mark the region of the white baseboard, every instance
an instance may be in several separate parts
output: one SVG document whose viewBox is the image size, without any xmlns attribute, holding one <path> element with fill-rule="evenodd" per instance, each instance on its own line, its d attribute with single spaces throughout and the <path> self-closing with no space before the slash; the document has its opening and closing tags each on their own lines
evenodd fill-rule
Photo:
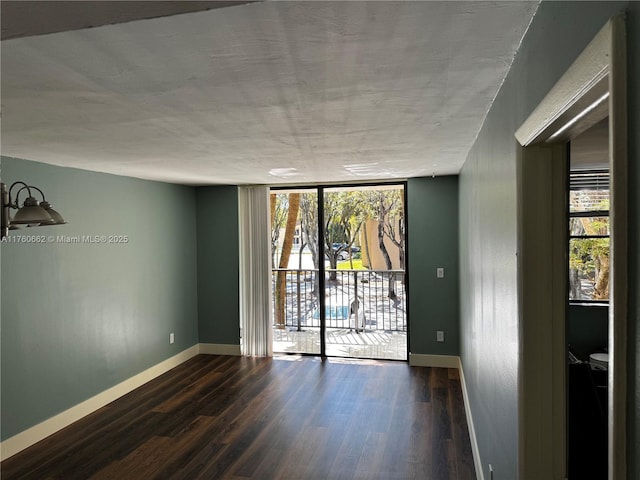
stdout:
<svg viewBox="0 0 640 480">
<path fill-rule="evenodd" d="M 195 356 L 199 354 L 232 355 L 237 356 L 241 355 L 240 345 L 212 344 L 197 344 L 172 357 L 159 363 L 140 373 L 42 422 L 19 433 L 0 443 L 0 460 L 4 460 L 60 430 L 106 405 Z"/>
<path fill-rule="evenodd" d="M 159 363 L 136 375 L 50 418 L 11 437 L 0 443 L 0 460 L 4 460 L 60 430 L 106 405 L 177 366 L 201 352 L 198 344 L 197 344 L 172 357 Z"/>
<path fill-rule="evenodd" d="M 469 432 L 471 446 L 477 480 L 484 480 L 484 475 L 474 426 L 466 384 L 461 359 L 457 356 L 437 355 L 415 354 L 409 354 L 409 362 L 411 366 L 437 367 L 442 368 L 457 368 L 459 371 L 460 380 Z"/>
<path fill-rule="evenodd" d="M 199 343 L 199 353 L 202 354 L 216 355 L 220 355 L 241 356 L 241 349 L 240 345 L 228 344 L 215 344 Z"/>
<path fill-rule="evenodd" d="M 197 344 L 172 357 L 159 363 L 136 375 L 70 408 L 46 420 L 15 435 L 0 443 L 0 460 L 4 460 L 73 423 L 157 377 L 195 356 L 199 354 L 232 355 L 237 356 L 241 355 L 240 345 L 212 344 Z"/>
<path fill-rule="evenodd" d="M 469 432 L 472 452 L 477 480 L 484 480 L 484 476 L 480 454 L 472 416 L 466 383 L 462 363 L 459 359 L 459 373 L 465 409 Z"/>
<path fill-rule="evenodd" d="M 460 365 L 459 356 L 441 355 L 417 354 L 409 353 L 409 364 L 412 366 L 433 367 L 446 368 L 459 368 Z"/>
<path fill-rule="evenodd" d="M 0 460 L 4 460 L 12 456 L 115 400 L 188 360 L 198 354 L 241 356 L 241 350 L 239 345 L 216 344 L 197 344 L 180 353 L 116 385 L 75 406 L 40 423 L 0 443 Z M 484 480 L 476 437 L 469 405 L 468 397 L 461 363 L 458 356 L 410 354 L 410 365 L 449 368 L 455 368 L 459 369 L 473 455 L 478 480 Z"/>
</svg>

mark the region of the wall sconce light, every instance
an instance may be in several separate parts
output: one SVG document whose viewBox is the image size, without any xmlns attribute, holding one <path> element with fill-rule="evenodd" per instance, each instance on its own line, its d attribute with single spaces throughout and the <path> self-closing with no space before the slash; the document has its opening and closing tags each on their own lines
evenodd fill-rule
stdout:
<svg viewBox="0 0 640 480">
<path fill-rule="evenodd" d="M 21 225 L 26 225 L 30 227 L 63 224 L 67 223 L 62 217 L 45 198 L 44 193 L 38 187 L 30 186 L 23 182 L 19 181 L 13 183 L 8 190 L 5 183 L 0 183 L 1 188 L 2 206 L 0 239 L 8 235 L 8 230 L 18 229 Z M 39 201 L 33 196 L 33 191 L 38 191 L 43 200 Z M 22 206 L 20 206 L 20 195 L 23 191 L 27 196 L 24 200 Z M 18 210 L 12 219 L 10 215 L 10 209 Z M 12 196 L 13 189 L 18 186 L 19 187 L 14 196 Z"/>
</svg>

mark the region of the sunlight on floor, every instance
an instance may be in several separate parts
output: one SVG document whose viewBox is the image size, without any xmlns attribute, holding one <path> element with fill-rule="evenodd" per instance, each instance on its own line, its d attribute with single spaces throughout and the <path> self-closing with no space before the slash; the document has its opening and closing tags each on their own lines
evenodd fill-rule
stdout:
<svg viewBox="0 0 640 480">
<path fill-rule="evenodd" d="M 327 329 L 326 354 L 330 356 L 401 360 L 407 360 L 407 341 L 405 332 L 375 331 L 366 331 L 357 333 L 353 330 L 345 329 Z M 273 351 L 281 353 L 303 353 L 320 354 L 320 328 L 308 328 L 302 331 L 283 329 L 273 329 Z"/>
</svg>

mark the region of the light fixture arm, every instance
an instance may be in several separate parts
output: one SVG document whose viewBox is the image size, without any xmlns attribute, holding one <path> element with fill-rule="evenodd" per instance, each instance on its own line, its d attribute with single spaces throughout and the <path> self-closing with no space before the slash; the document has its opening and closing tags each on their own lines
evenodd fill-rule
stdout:
<svg viewBox="0 0 640 480">
<path fill-rule="evenodd" d="M 28 187 L 32 189 L 33 189 L 39 192 L 42 197 L 42 200 L 43 202 L 46 201 L 45 195 L 44 194 L 42 190 L 37 187 L 33 186 Z"/>
<path fill-rule="evenodd" d="M 29 185 L 21 181 L 15 181 L 8 189 L 5 183 L 0 182 L 1 188 L 1 211 L 0 240 L 8 235 L 9 229 L 17 228 L 21 225 L 35 226 L 42 225 L 58 225 L 67 223 L 58 212 L 54 210 L 52 205 L 47 201 L 43 192 L 40 188 Z M 23 207 L 20 207 L 19 196 L 23 190 L 27 191 L 28 196 L 24 203 Z M 32 190 L 39 192 L 43 201 L 37 201 L 33 196 Z M 12 208 L 18 211 L 13 220 L 11 220 L 10 211 Z M 14 196 L 13 194 L 14 188 L 18 188 Z"/>
<path fill-rule="evenodd" d="M 38 187 L 32 186 L 27 185 L 22 182 L 15 182 L 11 188 L 17 183 L 25 185 L 17 191 L 15 195 L 14 200 L 10 207 L 16 209 L 20 208 L 19 203 L 19 196 L 22 191 L 26 190 L 28 193 L 28 199 L 34 199 L 30 201 L 35 201 L 31 189 L 36 190 L 39 192 L 42 198 L 42 202 L 41 203 L 46 201 L 44 194 Z M 9 200 L 11 203 L 11 194 L 9 194 Z"/>
<path fill-rule="evenodd" d="M 36 187 L 31 187 L 25 183 L 21 181 L 15 181 L 10 187 L 8 193 L 8 197 L 9 207 L 16 209 L 20 208 L 19 207 L 18 202 L 18 198 L 21 191 L 26 189 L 30 198 L 31 196 L 32 198 L 31 189 Z M 22 188 L 19 189 L 15 196 L 13 202 L 11 201 L 12 197 L 11 193 L 13 188 L 17 185 L 22 185 Z"/>
<path fill-rule="evenodd" d="M 0 219 L 1 223 L 0 228 L 0 240 L 8 235 L 9 221 L 9 191 L 8 191 L 5 183 L 0 183 L 1 197 L 1 212 Z"/>
</svg>

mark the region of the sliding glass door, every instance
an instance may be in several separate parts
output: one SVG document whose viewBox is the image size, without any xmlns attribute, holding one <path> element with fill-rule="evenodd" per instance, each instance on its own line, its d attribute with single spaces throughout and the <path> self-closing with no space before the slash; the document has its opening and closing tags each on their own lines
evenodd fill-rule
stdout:
<svg viewBox="0 0 640 480">
<path fill-rule="evenodd" d="M 272 190 L 271 200 L 273 268 L 274 352 L 318 354 L 332 356 L 407 360 L 407 335 L 405 259 L 404 185 L 396 184 L 359 187 L 322 187 L 292 190 Z"/>
<path fill-rule="evenodd" d="M 313 354 L 321 354 L 321 323 L 319 313 L 319 278 L 320 262 L 318 240 L 318 194 L 316 189 L 299 189 L 295 190 L 272 190 L 270 197 L 270 205 L 272 225 L 271 232 L 273 280 L 273 303 L 274 313 L 273 348 L 274 352 Z"/>
<path fill-rule="evenodd" d="M 324 189 L 323 230 L 323 245 L 327 262 L 325 270 L 325 318 L 324 339 L 326 355 L 331 356 L 405 360 L 407 356 L 406 296 L 404 266 L 406 249 L 404 215 L 404 185 L 377 185 L 362 187 L 333 187 Z"/>
</svg>

